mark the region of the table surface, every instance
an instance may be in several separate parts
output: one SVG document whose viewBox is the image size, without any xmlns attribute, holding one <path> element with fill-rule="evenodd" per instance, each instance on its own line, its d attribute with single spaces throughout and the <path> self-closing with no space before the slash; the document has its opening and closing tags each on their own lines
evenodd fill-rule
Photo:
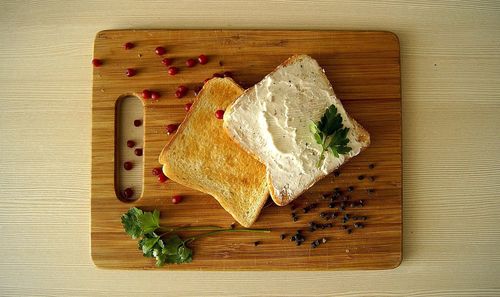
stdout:
<svg viewBox="0 0 500 297">
<path fill-rule="evenodd" d="M 334 295 L 339 296 L 438 296 L 500 296 L 500 208 L 498 204 L 500 185 L 500 1 L 302 1 L 218 1 L 157 1 L 137 3 L 133 1 L 0 1 L 0 87 L 3 91 L 0 101 L 0 145 L 3 151 L 0 160 L 0 296 L 121 296 L 125 295 L 260 296 Z M 404 257 L 401 266 L 395 270 L 338 272 L 191 272 L 99 270 L 93 266 L 90 256 L 89 227 L 91 83 L 92 42 L 97 31 L 120 28 L 329 29 L 390 30 L 399 36 L 401 45 L 403 116 Z"/>
</svg>

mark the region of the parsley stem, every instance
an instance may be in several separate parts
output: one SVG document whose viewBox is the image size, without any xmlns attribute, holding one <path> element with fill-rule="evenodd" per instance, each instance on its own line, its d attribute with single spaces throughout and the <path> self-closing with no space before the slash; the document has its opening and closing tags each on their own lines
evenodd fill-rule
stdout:
<svg viewBox="0 0 500 297">
<path fill-rule="evenodd" d="M 161 237 L 172 232 L 177 231 L 184 231 L 182 230 L 191 231 L 201 231 L 222 230 L 223 228 L 224 227 L 212 226 L 185 226 L 183 227 L 179 227 L 165 228 L 159 227 L 161 228 L 157 229 L 164 232 L 159 236 Z"/>
<path fill-rule="evenodd" d="M 220 230 L 216 230 L 188 238 L 184 241 L 185 244 L 193 241 L 200 238 L 223 232 L 241 232 L 260 233 L 268 233 L 271 231 L 267 229 L 222 229 Z"/>
</svg>

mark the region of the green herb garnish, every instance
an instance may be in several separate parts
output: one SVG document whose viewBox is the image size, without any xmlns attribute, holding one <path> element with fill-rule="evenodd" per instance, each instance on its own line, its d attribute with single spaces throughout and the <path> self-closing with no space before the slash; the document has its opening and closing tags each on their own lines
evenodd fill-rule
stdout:
<svg viewBox="0 0 500 297">
<path fill-rule="evenodd" d="M 157 267 L 166 264 L 174 263 L 178 264 L 191 262 L 193 253 L 187 245 L 191 242 L 199 238 L 223 232 L 256 232 L 269 233 L 271 230 L 261 229 L 235 229 L 231 228 L 227 229 L 215 226 L 207 226 L 163 227 L 159 223 L 160 214 L 158 210 L 151 212 L 146 212 L 134 207 L 129 209 L 126 213 L 122 214 L 121 221 L 126 233 L 130 235 L 133 239 L 139 239 L 138 243 L 138 247 L 142 252 L 145 257 L 155 258 Z M 179 235 L 172 233 L 181 230 L 198 231 L 209 231 L 183 240 Z"/>
<path fill-rule="evenodd" d="M 317 165 L 318 169 L 325 157 L 324 154 L 328 149 L 337 158 L 341 155 L 350 152 L 351 148 L 346 145 L 350 142 L 347 136 L 349 128 L 343 126 L 341 114 L 337 112 L 337 109 L 333 104 L 327 108 L 319 123 L 310 123 L 310 130 L 313 134 L 315 141 L 323 147 Z"/>
</svg>

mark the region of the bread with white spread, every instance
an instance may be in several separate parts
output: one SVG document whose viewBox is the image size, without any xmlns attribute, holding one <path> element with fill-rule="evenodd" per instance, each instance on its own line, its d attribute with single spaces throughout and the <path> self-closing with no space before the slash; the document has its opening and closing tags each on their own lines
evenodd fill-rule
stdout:
<svg viewBox="0 0 500 297">
<path fill-rule="evenodd" d="M 294 200 L 318 181 L 335 170 L 351 158 L 357 155 L 370 144 L 370 136 L 364 128 L 348 115 L 334 91 L 323 70 L 314 59 L 306 55 L 297 55 L 288 59 L 254 86 L 244 92 L 224 113 L 224 128 L 230 137 L 266 166 L 266 175 L 271 196 L 275 203 L 283 206 Z M 324 161 L 318 163 L 323 147 L 315 141 L 309 127 L 313 123 L 318 123 L 330 105 L 335 106 L 342 119 L 342 126 L 350 129 L 347 133 L 349 152 L 335 157 L 333 153 L 326 152 Z"/>
</svg>

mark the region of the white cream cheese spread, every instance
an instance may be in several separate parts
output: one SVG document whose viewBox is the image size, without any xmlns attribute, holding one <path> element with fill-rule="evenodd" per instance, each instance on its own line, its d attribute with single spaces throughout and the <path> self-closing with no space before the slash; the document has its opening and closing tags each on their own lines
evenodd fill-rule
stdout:
<svg viewBox="0 0 500 297">
<path fill-rule="evenodd" d="M 352 157 L 360 153 L 362 145 L 357 139 L 352 123 L 342 105 L 335 95 L 333 89 L 321 68 L 314 59 L 307 56 L 301 56 L 295 62 L 281 66 L 240 97 L 224 115 L 225 127 L 234 139 L 266 165 L 268 180 L 274 189 L 274 193 L 280 197 L 295 197 L 313 185 L 316 181 L 330 173 L 340 166 L 344 161 L 346 156 Z M 314 139 L 308 127 L 312 122 L 317 123 L 323 115 L 328 107 L 334 103 L 342 117 L 344 127 L 350 128 L 348 135 L 350 152 L 337 158 L 330 152 L 325 152 L 325 158 L 318 169 L 317 165 L 322 148 Z"/>
</svg>

